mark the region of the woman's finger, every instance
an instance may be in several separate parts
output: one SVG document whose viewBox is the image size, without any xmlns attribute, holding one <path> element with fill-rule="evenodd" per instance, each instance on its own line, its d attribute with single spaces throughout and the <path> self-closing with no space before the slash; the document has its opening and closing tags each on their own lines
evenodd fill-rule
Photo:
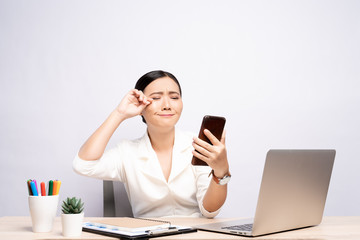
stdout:
<svg viewBox="0 0 360 240">
<path fill-rule="evenodd" d="M 134 92 L 134 95 L 137 99 L 139 103 L 139 104 L 143 105 L 141 104 L 149 105 L 152 101 L 152 99 L 147 97 L 141 90 L 134 89 L 133 94 Z"/>
<path fill-rule="evenodd" d="M 193 141 L 193 146 L 195 150 L 206 157 L 208 157 L 210 154 L 208 150 L 199 145 L 194 142 Z"/>
<path fill-rule="evenodd" d="M 210 141 L 213 145 L 217 145 L 221 142 L 207 129 L 205 129 L 204 132 L 205 135 Z"/>
<path fill-rule="evenodd" d="M 144 99 L 143 100 L 144 104 L 148 105 L 149 104 L 153 101 L 153 99 L 149 97 L 148 97 L 144 94 L 143 93 Z"/>
<path fill-rule="evenodd" d="M 138 100 L 139 98 L 139 102 L 143 102 L 144 96 L 144 95 L 141 91 L 139 94 Z"/>
<path fill-rule="evenodd" d="M 197 137 L 194 137 L 193 140 L 196 144 L 209 151 L 212 147 L 212 145 L 201 139 Z"/>
<path fill-rule="evenodd" d="M 193 156 L 207 163 L 208 163 L 210 159 L 207 157 L 194 150 L 192 152 Z"/>
<path fill-rule="evenodd" d="M 220 142 L 225 145 L 225 144 L 226 130 L 224 129 L 222 134 Z"/>
</svg>

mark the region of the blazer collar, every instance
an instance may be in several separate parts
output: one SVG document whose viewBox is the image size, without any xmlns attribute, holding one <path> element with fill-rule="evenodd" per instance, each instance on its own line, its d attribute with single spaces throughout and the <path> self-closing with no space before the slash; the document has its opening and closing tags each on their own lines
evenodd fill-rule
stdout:
<svg viewBox="0 0 360 240">
<path fill-rule="evenodd" d="M 191 154 L 189 154 L 189 148 L 192 148 L 192 140 L 191 135 L 188 135 L 182 132 L 175 128 L 175 138 L 172 157 L 172 167 L 169 179 L 169 182 L 181 173 L 191 162 Z M 144 173 L 150 177 L 158 180 L 165 181 L 165 177 L 164 176 L 159 162 L 156 153 L 152 147 L 147 131 L 140 140 L 139 156 L 143 161 L 141 169 Z"/>
</svg>

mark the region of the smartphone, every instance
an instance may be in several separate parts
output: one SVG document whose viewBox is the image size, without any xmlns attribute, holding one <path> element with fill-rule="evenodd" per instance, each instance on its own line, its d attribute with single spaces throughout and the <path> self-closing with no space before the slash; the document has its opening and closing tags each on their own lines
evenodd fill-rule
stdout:
<svg viewBox="0 0 360 240">
<path fill-rule="evenodd" d="M 203 117 L 203 119 L 198 137 L 212 145 L 212 144 L 209 139 L 205 136 L 204 131 L 206 129 L 207 129 L 219 140 L 220 140 L 222 135 L 226 120 L 224 117 L 207 115 Z M 209 165 L 205 162 L 193 156 L 192 161 L 192 165 L 201 165 L 205 166 Z"/>
</svg>

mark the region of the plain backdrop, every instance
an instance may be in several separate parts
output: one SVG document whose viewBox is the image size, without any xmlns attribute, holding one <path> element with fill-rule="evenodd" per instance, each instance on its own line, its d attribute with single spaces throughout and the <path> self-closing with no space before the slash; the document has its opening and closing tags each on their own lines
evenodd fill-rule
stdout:
<svg viewBox="0 0 360 240">
<path fill-rule="evenodd" d="M 226 116 L 226 142 L 232 177 L 227 200 L 219 216 L 224 217 L 246 217 L 254 214 L 266 152 L 273 148 L 331 148 L 337 150 L 336 158 L 324 215 L 360 215 L 359 171 L 360 167 L 360 47 L 360 1 L 339 0 L 335 1 L 237 1 L 190 0 L 174 1 L 104 1 L 84 0 L 56 1 L 0 0 L 0 216 L 18 215 L 29 216 L 26 181 L 30 178 L 40 181 L 61 180 L 60 200 L 73 196 L 81 197 L 85 202 L 85 216 L 102 216 L 102 181 L 75 174 L 72 169 L 72 161 L 81 145 L 104 120 L 143 74 L 152 70 L 162 69 L 173 73 L 180 81 L 183 91 L 184 110 L 177 127 L 187 131 L 198 132 L 203 114 Z M 142 136 L 147 129 L 140 116 L 124 122 L 115 133 L 108 146 L 112 147 L 121 139 L 133 139 Z"/>
</svg>

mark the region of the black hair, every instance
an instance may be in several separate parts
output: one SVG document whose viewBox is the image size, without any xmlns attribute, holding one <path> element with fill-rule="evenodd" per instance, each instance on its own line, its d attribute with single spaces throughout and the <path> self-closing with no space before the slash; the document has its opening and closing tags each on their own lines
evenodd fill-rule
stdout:
<svg viewBox="0 0 360 240">
<path fill-rule="evenodd" d="M 172 79 L 178 85 L 180 93 L 180 96 L 182 96 L 182 92 L 180 84 L 177 79 L 174 75 L 168 72 L 160 70 L 154 70 L 156 71 L 152 71 L 145 74 L 136 82 L 135 89 L 142 91 L 152 82 L 157 79 L 165 77 L 168 77 Z M 141 116 L 144 123 L 146 123 L 146 122 L 143 116 Z"/>
</svg>

